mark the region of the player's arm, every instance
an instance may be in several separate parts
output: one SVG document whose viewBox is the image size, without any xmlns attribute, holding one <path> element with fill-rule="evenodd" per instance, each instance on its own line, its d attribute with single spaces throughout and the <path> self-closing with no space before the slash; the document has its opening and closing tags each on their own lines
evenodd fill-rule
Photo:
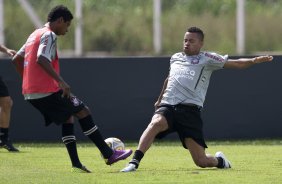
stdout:
<svg viewBox="0 0 282 184">
<path fill-rule="evenodd" d="M 51 64 L 52 60 L 52 52 L 54 58 L 54 53 L 56 49 L 55 47 L 54 49 L 54 44 L 56 41 L 56 34 L 50 31 L 46 31 L 42 36 L 41 35 L 40 42 L 37 53 L 37 61 L 36 61 L 48 75 L 58 82 L 59 86 L 63 91 L 63 95 L 62 96 L 70 97 L 70 87 L 63 79 L 54 69 Z"/>
<path fill-rule="evenodd" d="M 16 53 L 16 51 L 8 48 L 3 45 L 0 45 L 0 51 L 9 55 L 10 56 L 14 56 Z"/>
<path fill-rule="evenodd" d="M 56 72 L 51 65 L 50 61 L 45 57 L 43 56 L 39 56 L 37 60 L 37 62 L 43 69 L 47 74 L 49 74 L 52 78 L 58 82 L 60 87 L 63 91 L 63 96 L 70 97 L 70 87 L 63 79 L 60 75 L 56 73 Z"/>
<path fill-rule="evenodd" d="M 23 78 L 23 74 L 24 62 L 24 57 L 19 54 L 17 54 L 12 58 L 12 62 L 15 67 L 15 68 L 17 72 L 20 76 L 22 78 Z"/>
<path fill-rule="evenodd" d="M 156 109 L 157 107 L 160 103 L 163 96 L 165 90 L 167 86 L 168 81 L 168 77 L 167 77 L 164 82 L 161 93 L 160 94 L 158 98 L 157 103 L 156 101 L 154 105 L 155 107 Z"/>
<path fill-rule="evenodd" d="M 228 59 L 228 61 L 224 64 L 224 68 L 228 68 L 243 69 L 253 66 L 253 65 L 265 62 L 269 62 L 273 60 L 273 57 L 271 56 L 257 56 L 259 57 L 250 58 L 246 58 L 232 59 Z"/>
</svg>

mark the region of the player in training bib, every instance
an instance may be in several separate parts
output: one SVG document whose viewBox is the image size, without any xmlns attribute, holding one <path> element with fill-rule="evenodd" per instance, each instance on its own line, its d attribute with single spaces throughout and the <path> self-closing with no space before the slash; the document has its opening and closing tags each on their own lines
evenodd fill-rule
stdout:
<svg viewBox="0 0 282 184">
<path fill-rule="evenodd" d="M 39 110 L 44 117 L 46 125 L 53 123 L 55 123 L 62 126 L 62 140 L 66 147 L 72 164 L 72 172 L 76 172 L 89 173 L 90 171 L 81 163 L 77 153 L 76 138 L 74 134 L 74 118 L 77 118 L 83 132 L 97 147 L 105 159 L 107 165 L 110 165 L 120 160 L 127 158 L 132 152 L 132 150 L 112 150 L 105 142 L 98 127 L 94 122 L 89 109 L 83 102 L 71 93 L 70 86 L 64 80 L 60 74 L 59 61 L 57 50 L 57 36 L 66 34 L 73 18 L 72 14 L 68 8 L 62 5 L 57 5 L 49 13 L 47 18 L 48 22 L 41 28 L 35 30 L 29 37 L 23 46 L 13 59 L 16 69 L 22 78 L 22 92 L 26 101 L 27 101 L 38 110 Z"/>
</svg>

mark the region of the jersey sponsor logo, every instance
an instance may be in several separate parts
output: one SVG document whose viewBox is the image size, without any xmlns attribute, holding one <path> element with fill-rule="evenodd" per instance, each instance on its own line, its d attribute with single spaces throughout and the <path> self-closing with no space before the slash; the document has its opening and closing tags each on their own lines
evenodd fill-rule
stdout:
<svg viewBox="0 0 282 184">
<path fill-rule="evenodd" d="M 180 76 L 184 78 L 186 78 L 192 80 L 193 80 L 195 75 L 196 75 L 196 71 L 192 69 L 189 68 L 191 67 L 174 66 L 176 67 L 172 67 L 172 75 L 175 76 Z"/>
<path fill-rule="evenodd" d="M 191 68 L 188 67 L 184 68 L 180 68 L 182 69 L 178 71 L 180 72 L 176 72 L 180 75 L 186 75 L 195 76 L 195 71 L 190 69 Z"/>
<path fill-rule="evenodd" d="M 205 53 L 205 56 L 210 58 L 216 61 L 223 62 L 224 62 L 224 59 L 218 56 L 210 54 L 211 53 Z"/>
</svg>

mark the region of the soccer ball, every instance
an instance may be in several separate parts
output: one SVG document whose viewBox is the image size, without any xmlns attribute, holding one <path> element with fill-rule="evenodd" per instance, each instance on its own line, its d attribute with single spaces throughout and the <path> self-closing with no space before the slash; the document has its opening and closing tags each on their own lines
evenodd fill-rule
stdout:
<svg viewBox="0 0 282 184">
<path fill-rule="evenodd" d="M 125 148 L 125 146 L 123 142 L 119 139 L 114 137 L 110 137 L 110 138 L 105 139 L 105 141 L 111 149 L 116 150 L 124 150 Z"/>
</svg>

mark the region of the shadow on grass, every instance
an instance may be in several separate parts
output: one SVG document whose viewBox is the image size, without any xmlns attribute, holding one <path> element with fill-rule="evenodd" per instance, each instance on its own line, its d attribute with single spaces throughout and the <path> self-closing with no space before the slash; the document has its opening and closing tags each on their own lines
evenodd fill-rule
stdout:
<svg viewBox="0 0 282 184">
<path fill-rule="evenodd" d="M 183 172 L 193 174 L 201 174 L 201 172 L 204 172 L 209 171 L 207 172 L 214 171 L 218 172 L 223 171 L 227 170 L 226 169 L 210 168 L 202 168 L 204 169 L 198 168 L 188 168 L 170 169 L 152 169 L 142 168 L 133 172 L 129 172 L 111 171 L 107 173 L 121 173 L 125 174 L 136 173 L 154 173 L 156 172 L 161 174 L 162 173 L 169 173 L 178 172 L 176 173 Z"/>
</svg>

